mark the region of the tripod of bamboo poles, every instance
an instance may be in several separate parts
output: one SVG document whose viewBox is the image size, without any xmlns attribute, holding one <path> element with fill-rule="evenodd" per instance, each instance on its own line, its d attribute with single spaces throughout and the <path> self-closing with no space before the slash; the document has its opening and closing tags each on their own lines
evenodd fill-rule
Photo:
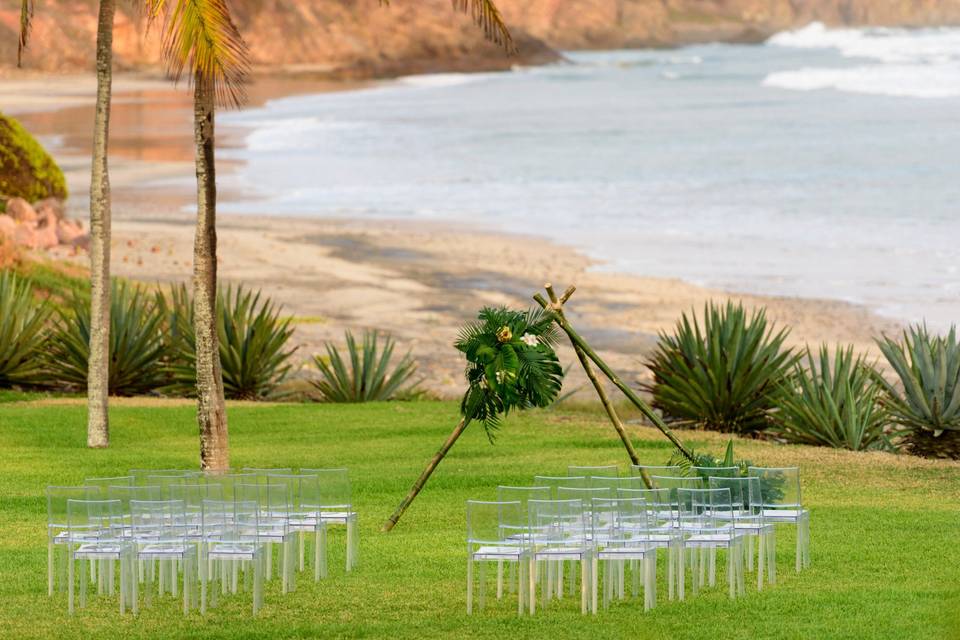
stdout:
<svg viewBox="0 0 960 640">
<path fill-rule="evenodd" d="M 577 289 L 572 285 L 558 298 L 551 284 L 544 285 L 549 301 L 538 293 L 532 297 L 540 306 L 554 314 L 554 321 L 567 335 L 588 378 L 592 383 L 613 426 L 624 446 L 632 464 L 639 465 L 640 461 L 624 425 L 602 383 L 594 370 L 593 364 L 605 375 L 652 424 L 666 436 L 681 454 L 690 461 L 694 462 L 693 454 L 654 411 L 605 363 L 570 324 L 564 312 L 564 305 Z M 464 416 L 431 460 L 398 506 L 381 528 L 385 532 L 391 531 L 471 421 L 471 416 Z M 641 471 L 641 476 L 648 489 L 653 487 L 646 471 Z"/>
</svg>

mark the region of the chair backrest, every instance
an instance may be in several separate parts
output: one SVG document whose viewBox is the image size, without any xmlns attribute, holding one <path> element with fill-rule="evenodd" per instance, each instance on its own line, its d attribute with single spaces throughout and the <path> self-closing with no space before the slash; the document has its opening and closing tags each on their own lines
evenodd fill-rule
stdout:
<svg viewBox="0 0 960 640">
<path fill-rule="evenodd" d="M 256 484 L 258 480 L 256 475 L 251 473 L 223 473 L 219 474 L 204 474 L 205 482 L 209 485 L 220 485 L 223 498 L 226 501 L 231 501 L 235 499 L 235 486 L 239 484 Z"/>
<path fill-rule="evenodd" d="M 134 477 L 134 484 L 153 484 L 149 482 L 149 476 L 173 476 L 194 477 L 203 475 L 202 471 L 194 469 L 131 469 L 129 475 Z"/>
<path fill-rule="evenodd" d="M 526 513 L 527 504 L 530 499 L 548 500 L 552 498 L 552 491 L 550 487 L 546 486 L 536 486 L 522 487 L 501 485 L 497 487 L 497 501 L 502 502 L 510 502 L 517 501 L 521 503 L 522 510 Z"/>
<path fill-rule="evenodd" d="M 94 486 L 71 486 L 49 485 L 46 488 L 48 527 L 56 529 L 66 529 L 68 520 L 67 500 L 93 500 L 100 499 L 102 495 L 100 487 Z"/>
<path fill-rule="evenodd" d="M 286 468 L 263 468 L 243 467 L 240 473 L 247 474 L 251 474 L 256 478 L 256 482 L 269 483 L 269 476 L 273 474 L 288 475 L 293 474 L 293 469 L 288 467 Z"/>
<path fill-rule="evenodd" d="M 69 538 L 80 541 L 98 541 L 117 540 L 123 538 L 124 524 L 121 508 L 121 502 L 117 500 L 97 500 L 67 499 L 67 530 Z"/>
<path fill-rule="evenodd" d="M 608 546 L 627 546 L 649 540 L 651 527 L 648 516 L 648 506 L 644 498 L 598 498 L 593 500 L 591 514 L 593 540 Z"/>
<path fill-rule="evenodd" d="M 605 477 L 599 476 L 591 476 L 588 480 L 588 486 L 592 488 L 602 487 L 608 488 L 615 494 L 620 488 L 639 489 L 647 488 L 643 478 L 639 476 Z"/>
<path fill-rule="evenodd" d="M 525 538 L 521 536 L 517 536 L 517 532 L 524 532 L 526 525 L 525 510 L 519 500 L 499 501 L 486 501 L 468 500 L 466 504 L 466 520 L 468 549 L 478 545 L 502 544 L 506 541 L 517 544 L 522 543 Z"/>
<path fill-rule="evenodd" d="M 101 477 L 94 477 L 86 478 L 83 483 L 86 486 L 94 486 L 99 488 L 101 496 L 106 496 L 109 487 L 114 486 L 134 486 L 134 476 L 131 475 L 127 476 Z"/>
<path fill-rule="evenodd" d="M 187 514 L 201 514 L 204 500 L 224 501 L 224 489 L 221 484 L 210 482 L 204 482 L 195 484 L 190 483 L 174 484 L 169 485 L 169 500 L 182 500 Z"/>
<path fill-rule="evenodd" d="M 643 499 L 647 507 L 650 528 L 665 531 L 676 525 L 677 517 L 677 502 L 671 499 L 670 490 L 665 488 L 642 489 L 620 488 L 617 493 L 617 497 L 624 498 Z"/>
<path fill-rule="evenodd" d="M 318 504 L 322 499 L 320 488 L 319 476 L 312 474 L 304 474 L 269 474 L 268 479 L 270 484 L 281 484 L 287 487 L 292 512 L 301 512 L 312 509 L 312 505 Z"/>
<path fill-rule="evenodd" d="M 157 501 L 162 499 L 161 488 L 155 485 L 145 485 L 141 486 L 133 485 L 112 485 L 107 487 L 106 492 L 106 498 L 120 500 L 121 504 L 121 510 L 124 515 L 130 514 L 130 504 L 131 500 L 151 501 Z"/>
<path fill-rule="evenodd" d="M 183 485 L 189 483 L 192 478 L 185 475 L 179 474 L 151 474 L 146 477 L 145 482 L 148 485 L 159 486 L 161 490 L 161 496 L 163 500 L 171 499 L 171 487 L 178 485 Z"/>
<path fill-rule="evenodd" d="M 762 512 L 763 504 L 760 487 L 760 479 L 756 477 L 710 477 L 708 487 L 712 489 L 723 488 L 729 489 L 733 507 L 741 513 L 747 515 L 759 516 Z"/>
<path fill-rule="evenodd" d="M 605 465 L 603 466 L 568 466 L 567 471 L 567 476 L 582 476 L 589 477 L 594 476 L 615 477 L 619 477 L 619 467 L 616 465 Z"/>
<path fill-rule="evenodd" d="M 682 529 L 705 532 L 726 530 L 731 528 L 736 521 L 736 514 L 733 507 L 729 488 L 702 489 L 677 488 L 679 524 Z"/>
<path fill-rule="evenodd" d="M 561 487 L 557 487 L 557 500 L 565 500 L 578 499 L 582 501 L 584 509 L 589 510 L 594 499 L 601 498 L 611 498 L 615 497 L 614 491 L 608 487 Z"/>
<path fill-rule="evenodd" d="M 557 500 L 529 500 L 528 505 L 528 516 L 530 537 L 537 545 L 560 545 L 567 544 L 576 539 L 582 539 L 585 532 L 589 532 L 591 523 L 587 520 L 583 502 L 579 499 L 559 499 Z"/>
<path fill-rule="evenodd" d="M 786 509 L 791 510 L 802 509 L 801 488 L 799 467 L 783 467 L 779 468 L 759 467 L 748 467 L 748 474 L 753 477 L 757 477 L 760 481 L 760 490 L 764 508 L 769 509 Z"/>
<path fill-rule="evenodd" d="M 300 468 L 301 475 L 314 475 L 318 477 L 319 489 L 319 502 L 309 505 L 327 511 L 336 511 L 351 510 L 353 505 L 352 498 L 352 488 L 348 468 Z"/>
<path fill-rule="evenodd" d="M 552 499 L 556 499 L 558 495 L 558 488 L 562 486 L 565 487 L 574 487 L 587 488 L 589 484 L 586 476 L 546 476 L 538 475 L 534 477 L 534 484 L 538 486 L 545 486 L 550 487 Z"/>
<path fill-rule="evenodd" d="M 631 475 L 636 476 L 642 475 L 641 470 L 646 471 L 647 475 L 651 475 L 678 477 L 682 475 L 683 471 L 679 465 L 636 465 L 630 464 Z"/>
<path fill-rule="evenodd" d="M 259 516 L 258 523 L 263 528 L 268 528 L 276 530 L 288 528 L 292 509 L 290 490 L 286 484 L 280 483 L 259 483 L 257 484 L 239 484 L 235 486 L 235 502 L 242 503 L 256 503 L 259 509 Z"/>
<path fill-rule="evenodd" d="M 710 477 L 729 477 L 731 478 L 740 476 L 740 468 L 736 466 L 720 466 L 716 467 L 702 466 L 693 466 L 691 468 L 694 474 L 704 479 L 704 482 L 708 482 Z"/>
<path fill-rule="evenodd" d="M 215 540 L 223 542 L 234 542 L 255 543 L 259 540 L 260 530 L 260 508 L 256 501 L 229 500 L 225 501 L 213 500 L 204 500 L 202 510 L 201 529 L 204 540 Z"/>
<path fill-rule="evenodd" d="M 670 493 L 670 498 L 673 503 L 677 505 L 677 490 L 682 488 L 685 489 L 703 489 L 705 484 L 702 478 L 698 476 L 685 477 L 663 476 L 652 475 L 650 478 L 655 488 L 659 488 L 668 489 Z"/>
<path fill-rule="evenodd" d="M 130 532 L 135 539 L 146 540 L 153 542 L 165 542 L 182 541 L 187 537 L 188 527 L 185 506 L 183 500 L 130 500 Z"/>
</svg>

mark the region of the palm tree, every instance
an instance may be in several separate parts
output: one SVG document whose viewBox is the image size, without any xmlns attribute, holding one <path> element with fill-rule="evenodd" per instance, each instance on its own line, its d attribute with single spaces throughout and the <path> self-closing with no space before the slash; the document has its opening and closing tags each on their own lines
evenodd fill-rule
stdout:
<svg viewBox="0 0 960 640">
<path fill-rule="evenodd" d="M 88 411 L 87 446 L 93 448 L 103 448 L 109 445 L 108 398 L 110 327 L 110 261 L 111 207 L 108 165 L 108 144 L 112 81 L 112 42 L 115 7 L 115 0 L 100 0 L 99 7 L 96 50 L 97 87 L 90 194 L 90 254 L 91 301 L 89 354 L 87 375 Z M 33 11 L 33 0 L 22 0 L 18 49 L 18 67 L 22 62 L 22 54 L 27 45 Z"/>
<path fill-rule="evenodd" d="M 148 0 L 152 17 L 166 11 L 163 52 L 171 75 L 176 81 L 188 72 L 194 88 L 194 134 L 198 196 L 194 254 L 193 289 L 194 287 L 198 416 L 201 445 L 201 467 L 210 470 L 224 470 L 229 468 L 228 428 L 220 363 L 216 316 L 217 262 L 215 152 L 214 118 L 216 105 L 239 106 L 245 100 L 244 85 L 249 69 L 248 50 L 232 19 L 225 0 L 176 0 L 175 4 L 162 0 Z M 453 8 L 470 13 L 489 39 L 513 51 L 512 38 L 493 0 L 452 0 Z"/>
</svg>

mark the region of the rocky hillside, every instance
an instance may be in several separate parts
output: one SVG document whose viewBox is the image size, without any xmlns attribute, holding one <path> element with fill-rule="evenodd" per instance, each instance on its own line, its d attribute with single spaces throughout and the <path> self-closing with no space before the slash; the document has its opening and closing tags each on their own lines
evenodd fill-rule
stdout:
<svg viewBox="0 0 960 640">
<path fill-rule="evenodd" d="M 918 26 L 960 24 L 960 0 L 502 0 L 498 2 L 519 43 L 520 55 L 508 59 L 494 47 L 484 42 L 467 17 L 451 10 L 449 0 L 395 0 L 389 8 L 381 8 L 379 0 L 231 0 L 231 5 L 258 66 L 353 77 L 385 76 L 426 71 L 496 69 L 518 63 L 533 64 L 555 60 L 554 49 L 664 46 L 714 40 L 733 41 L 758 41 L 777 31 L 817 20 L 833 25 L 889 25 Z M 25 66 L 46 71 L 73 71 L 93 68 L 96 1 L 36 0 L 35 30 Z M 157 64 L 157 30 L 145 35 L 144 19 L 126 3 L 119 3 L 115 41 L 118 68 L 146 68 Z M 19 0 L 0 0 L 0 66 L 11 66 L 15 60 Z"/>
</svg>

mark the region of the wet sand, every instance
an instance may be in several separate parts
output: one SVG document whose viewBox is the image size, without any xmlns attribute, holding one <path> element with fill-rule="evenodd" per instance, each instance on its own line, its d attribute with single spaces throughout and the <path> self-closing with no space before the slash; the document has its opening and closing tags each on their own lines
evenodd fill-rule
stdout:
<svg viewBox="0 0 960 640">
<path fill-rule="evenodd" d="M 573 283 L 579 288 L 568 307 L 573 323 L 628 381 L 648 376 L 641 361 L 655 343 L 657 331 L 670 330 L 681 312 L 701 308 L 707 300 L 739 299 L 749 306 L 765 305 L 774 324 L 791 326 L 790 344 L 851 343 L 874 354 L 873 335 L 897 330 L 898 323 L 846 302 L 729 294 L 673 280 L 596 271 L 597 264 L 574 250 L 539 239 L 423 222 L 277 218 L 264 210 L 263 215 L 219 216 L 220 278 L 262 289 L 295 318 L 298 359 L 305 362 L 329 339 L 340 341 L 344 329 L 378 328 L 394 334 L 401 349 L 412 349 L 430 389 L 445 396 L 461 392 L 462 362 L 451 346 L 459 326 L 486 304 L 527 308 L 546 280 L 562 289 Z M 184 180 L 193 177 L 190 95 L 158 83 L 138 85 L 143 79 L 121 78 L 117 83 L 112 122 L 111 161 L 114 207 L 113 269 L 116 275 L 160 283 L 187 281 L 191 272 L 193 220 L 187 208 L 195 195 Z M 29 80 L 18 85 L 22 122 L 49 144 L 67 171 L 72 194 L 69 211 L 78 217 L 85 216 L 93 96 L 74 87 L 67 108 L 39 111 L 49 105 L 50 84 Z M 250 88 L 254 105 L 272 96 L 345 88 L 336 84 L 276 79 Z M 221 127 L 218 141 L 221 148 L 240 143 L 237 133 Z M 575 359 L 569 347 L 560 352 L 565 364 Z M 582 383 L 582 375 L 574 369 L 571 384 Z M 9 92 L 0 79 L 0 104 Z M 29 103 L 30 86 L 35 86 L 37 101 Z M 229 164 L 219 163 L 218 170 L 229 171 Z M 57 256 L 82 262 L 84 257 Z"/>
</svg>

